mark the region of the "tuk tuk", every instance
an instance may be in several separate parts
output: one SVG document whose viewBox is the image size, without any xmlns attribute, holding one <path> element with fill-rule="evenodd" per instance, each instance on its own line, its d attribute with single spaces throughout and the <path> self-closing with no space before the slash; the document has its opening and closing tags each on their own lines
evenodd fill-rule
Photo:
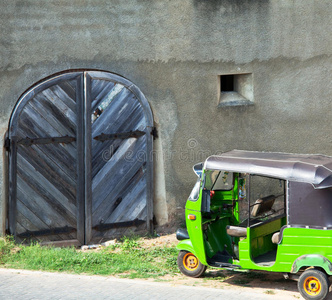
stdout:
<svg viewBox="0 0 332 300">
<path fill-rule="evenodd" d="M 186 229 L 178 229 L 177 234 L 179 255 L 177 261 L 180 271 L 187 276 L 198 277 L 202 275 L 208 266 L 237 270 L 262 270 L 283 273 L 286 278 L 298 280 L 298 288 L 304 299 L 326 299 L 330 285 L 329 278 L 332 274 L 332 157 L 320 155 L 310 155 L 258 152 L 234 150 L 220 155 L 207 158 L 205 162 L 194 166 L 194 170 L 198 177 L 197 181 L 186 203 L 185 209 Z"/>
</svg>

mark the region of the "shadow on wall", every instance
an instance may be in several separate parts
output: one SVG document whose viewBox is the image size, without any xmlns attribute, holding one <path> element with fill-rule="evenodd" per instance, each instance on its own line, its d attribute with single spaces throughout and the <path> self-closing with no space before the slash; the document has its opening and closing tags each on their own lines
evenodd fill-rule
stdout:
<svg viewBox="0 0 332 300">
<path fill-rule="evenodd" d="M 254 3 L 258 4 L 260 8 L 261 7 L 265 7 L 269 4 L 270 0 L 208 0 L 210 1 L 202 0 L 193 0 L 193 3 L 195 7 L 199 10 L 206 11 L 204 12 L 215 14 L 219 12 L 223 9 L 224 11 L 222 12 L 244 12 L 250 9 L 251 10 L 253 6 Z"/>
</svg>

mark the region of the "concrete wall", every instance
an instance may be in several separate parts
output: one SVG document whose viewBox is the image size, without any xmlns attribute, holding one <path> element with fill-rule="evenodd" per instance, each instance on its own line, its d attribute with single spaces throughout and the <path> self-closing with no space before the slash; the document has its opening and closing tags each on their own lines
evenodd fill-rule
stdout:
<svg viewBox="0 0 332 300">
<path fill-rule="evenodd" d="M 177 212 L 177 207 L 183 207 L 195 179 L 191 166 L 211 154 L 237 148 L 237 149 L 332 154 L 332 137 L 330 124 L 332 117 L 331 81 L 332 67 L 331 54 L 332 2 L 328 0 L 136 0 L 129 1 L 83 0 L 70 1 L 57 0 L 15 0 L 0 4 L 0 137 L 5 133 L 11 112 L 19 96 L 29 87 L 37 81 L 56 72 L 76 68 L 95 68 L 117 73 L 134 82 L 142 91 L 150 102 L 159 132 L 159 138 L 156 142 L 157 155 L 155 208 L 159 223 L 165 223 L 169 216 Z M 253 73 L 254 106 L 219 107 L 219 74 Z M 2 188 L 2 213 L 4 213 L 5 194 Z M 4 170 L 0 164 L 1 175 Z"/>
</svg>

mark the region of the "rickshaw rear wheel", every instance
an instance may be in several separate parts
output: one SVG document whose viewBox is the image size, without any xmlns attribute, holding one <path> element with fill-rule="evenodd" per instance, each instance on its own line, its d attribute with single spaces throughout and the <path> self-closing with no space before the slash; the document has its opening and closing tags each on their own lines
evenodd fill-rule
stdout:
<svg viewBox="0 0 332 300">
<path fill-rule="evenodd" d="M 298 285 L 298 289 L 302 296 L 306 299 L 317 299 L 322 300 L 326 298 L 328 294 L 329 290 L 330 283 L 327 275 L 323 272 L 317 269 L 308 269 L 303 272 L 299 278 Z"/>
<path fill-rule="evenodd" d="M 199 260 L 193 253 L 186 251 L 181 250 L 178 255 L 177 262 L 179 268 L 182 273 L 187 276 L 196 278 L 201 276 L 205 271 L 207 267 L 200 262 Z"/>
</svg>

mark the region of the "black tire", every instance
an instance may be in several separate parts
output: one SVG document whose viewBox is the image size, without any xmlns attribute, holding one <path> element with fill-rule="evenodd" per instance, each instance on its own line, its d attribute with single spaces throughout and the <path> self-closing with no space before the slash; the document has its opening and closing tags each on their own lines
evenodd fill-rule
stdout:
<svg viewBox="0 0 332 300">
<path fill-rule="evenodd" d="M 205 271 L 207 267 L 201 263 L 197 257 L 193 254 L 191 252 L 185 251 L 180 251 L 178 255 L 177 262 L 177 264 L 181 272 L 185 275 L 190 277 L 194 277 L 196 278 L 201 276 Z"/>
<path fill-rule="evenodd" d="M 322 300 L 326 298 L 328 294 L 329 290 L 330 283 L 327 275 L 323 272 L 319 270 L 315 269 L 308 269 L 303 272 L 299 278 L 298 285 L 298 289 L 304 299 L 311 299 Z"/>
</svg>

